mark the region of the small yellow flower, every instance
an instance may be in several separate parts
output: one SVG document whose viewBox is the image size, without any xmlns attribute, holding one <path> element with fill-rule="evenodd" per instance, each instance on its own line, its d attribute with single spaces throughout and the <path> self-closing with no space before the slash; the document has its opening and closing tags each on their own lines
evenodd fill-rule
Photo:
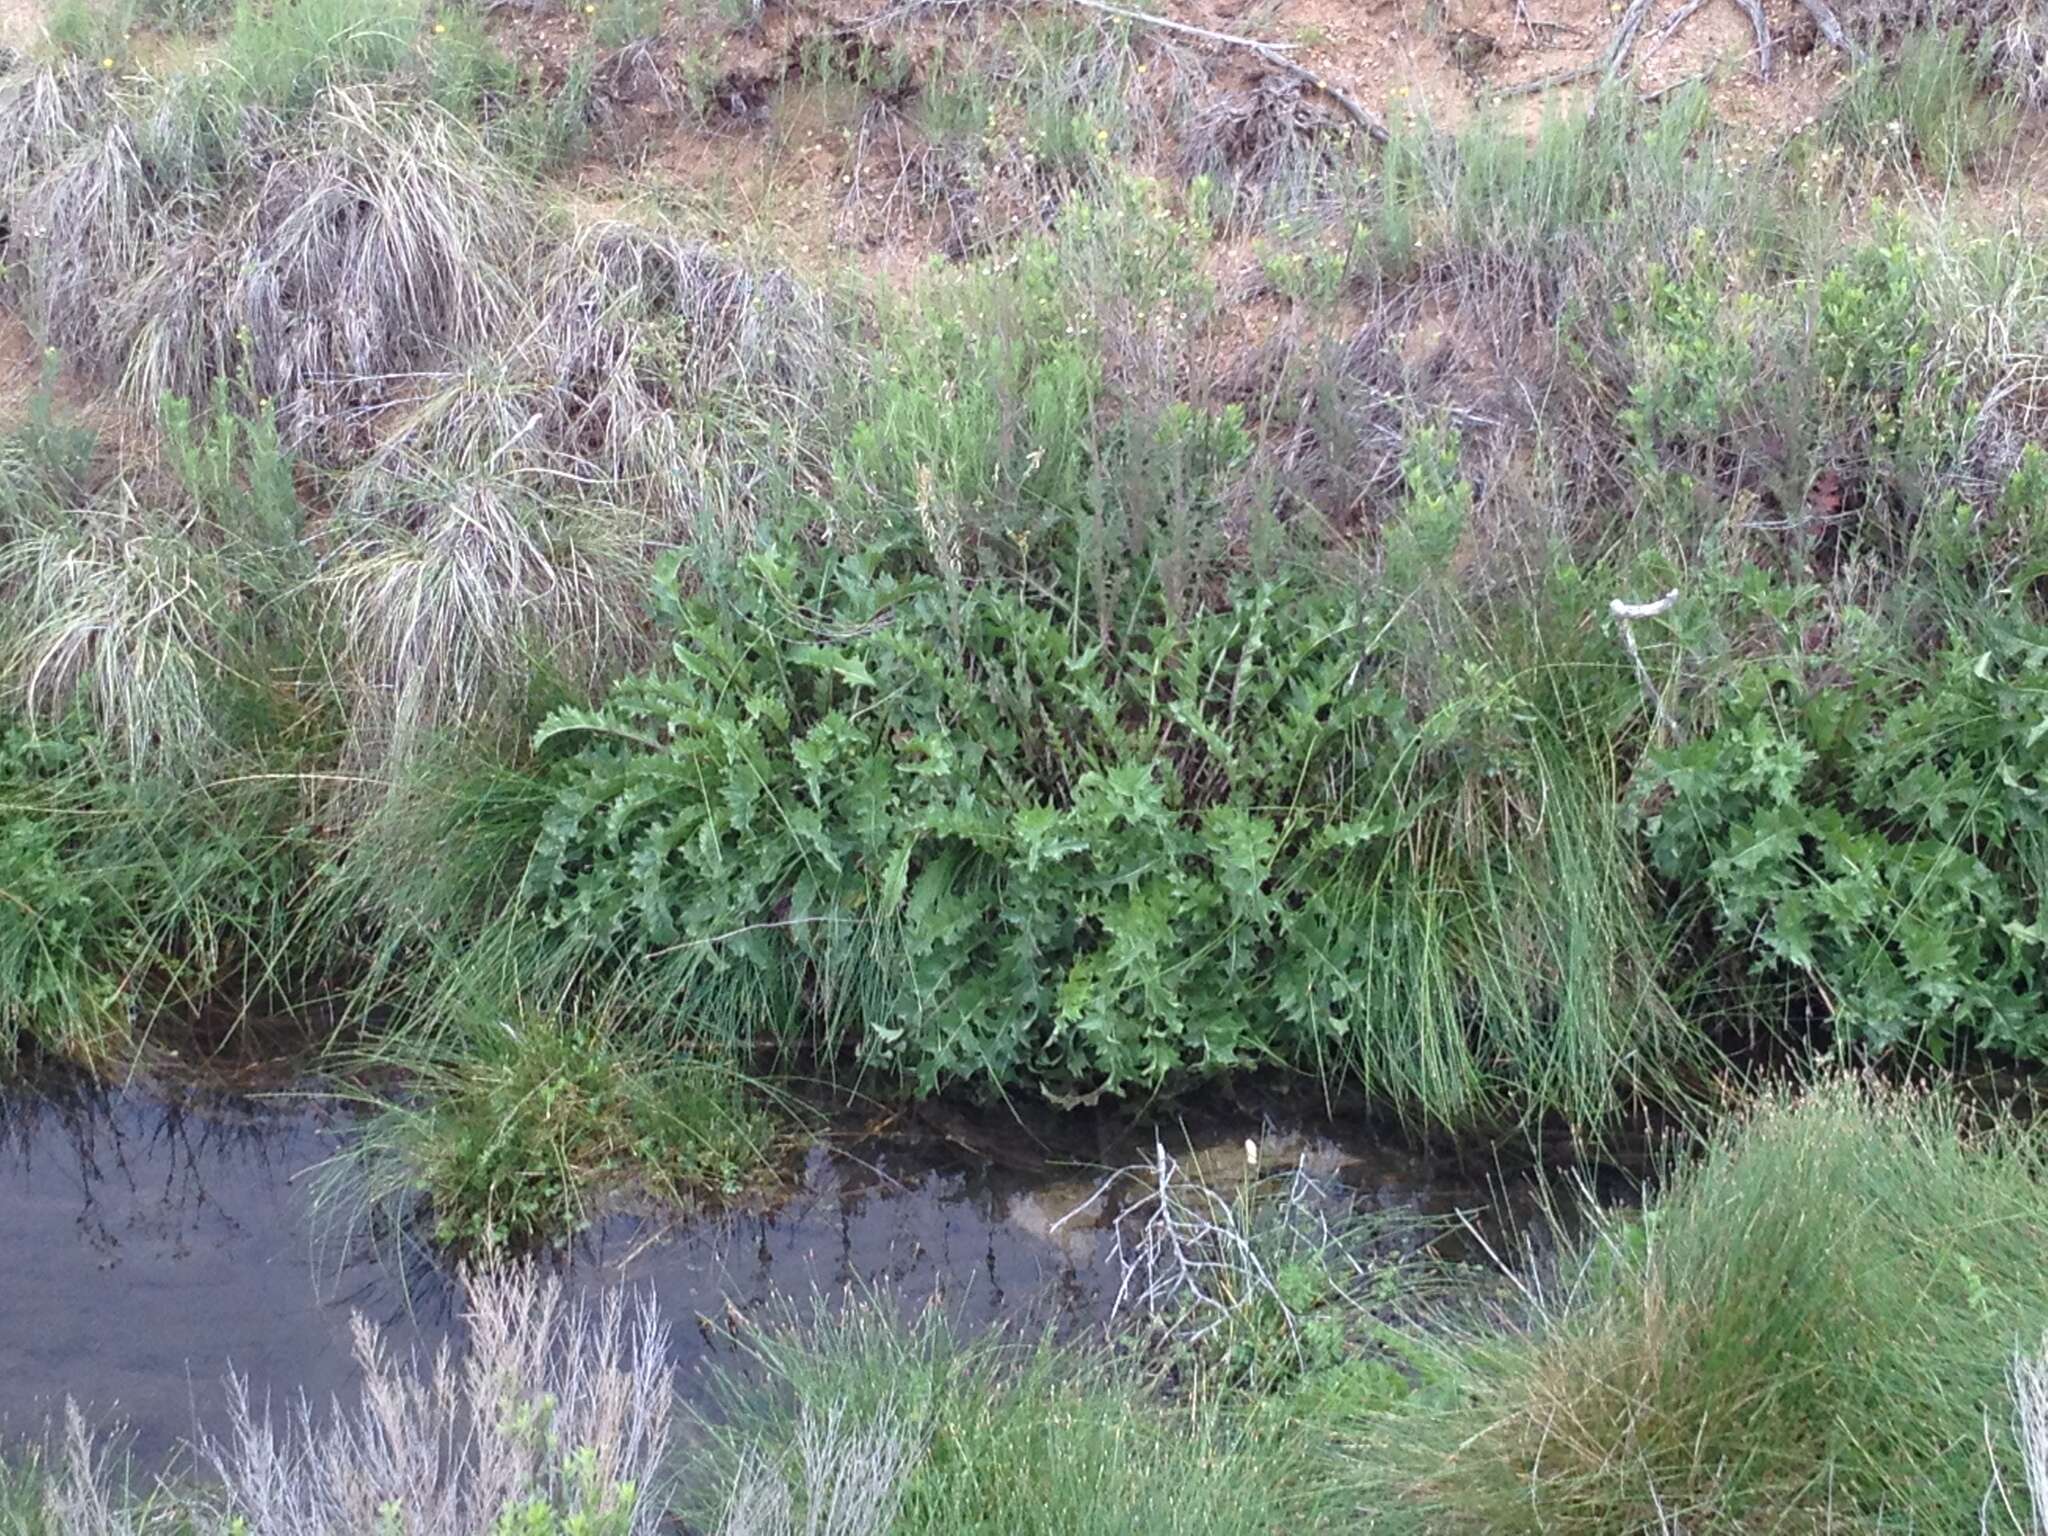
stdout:
<svg viewBox="0 0 2048 1536">
<path fill-rule="evenodd" d="M 583 6 L 583 11 L 586 16 L 595 16 L 597 7 L 593 4 L 587 4 Z"/>
<path fill-rule="evenodd" d="M 445 35 L 447 28 L 445 24 L 437 22 L 434 25 L 432 30 L 435 35 Z"/>
<path fill-rule="evenodd" d="M 110 70 L 115 67 L 116 60 L 111 57 L 103 57 L 99 64 L 102 69 Z"/>
</svg>

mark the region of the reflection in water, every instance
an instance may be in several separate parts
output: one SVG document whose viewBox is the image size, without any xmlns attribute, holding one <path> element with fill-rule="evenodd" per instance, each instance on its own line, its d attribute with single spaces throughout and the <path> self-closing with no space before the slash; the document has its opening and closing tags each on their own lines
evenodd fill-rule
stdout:
<svg viewBox="0 0 2048 1536">
<path fill-rule="evenodd" d="M 429 1262 L 397 1270 L 370 1252 L 337 1253 L 319 1244 L 308 1173 L 346 1144 L 347 1118 L 311 1099 L 162 1101 L 139 1092 L 71 1087 L 0 1094 L 0 1431 L 34 1435 L 71 1395 L 96 1419 L 125 1421 L 144 1463 L 158 1463 L 200 1426 L 219 1426 L 224 1372 L 232 1366 L 278 1404 L 304 1389 L 317 1403 L 352 1386 L 348 1318 L 357 1309 L 381 1323 L 394 1347 L 431 1347 L 454 1325 L 452 1289 Z M 669 1224 L 614 1216 L 585 1236 L 570 1259 L 579 1282 L 651 1284 L 673 1324 L 686 1391 L 700 1386 L 708 1365 L 743 1368 L 732 1324 L 783 1317 L 815 1296 L 879 1290 L 911 1308 L 938 1301 L 969 1326 L 1034 1318 L 1080 1328 L 1104 1318 L 1116 1291 L 1101 1211 L 1054 1232 L 1054 1224 L 1094 1188 L 1100 1167 L 1137 1158 L 1153 1134 L 1127 1121 L 1068 1117 L 1031 1136 L 966 1133 L 934 1113 L 895 1135 L 821 1141 L 804 1156 L 791 1195 L 773 1207 Z M 1349 1187 L 1368 1210 L 1441 1211 L 1489 1204 L 1488 1186 L 1413 1153 L 1329 1134 L 1286 1135 L 1238 1111 L 1207 1125 L 1176 1125 L 1179 1145 L 1238 1150 L 1248 1129 L 1267 1141 L 1266 1165 L 1298 1157 Z"/>
<path fill-rule="evenodd" d="M 322 1305 L 313 1289 L 304 1186 L 293 1178 L 336 1150 L 324 1116 L 307 1107 L 276 1115 L 229 1103 L 184 1105 L 80 1088 L 0 1098 L 0 1392 L 0 1412 L 12 1432 L 34 1431 L 70 1394 L 95 1415 L 125 1418 L 138 1433 L 138 1452 L 154 1458 L 191 1430 L 196 1412 L 210 1419 L 221 1399 L 220 1376 L 228 1364 L 260 1383 L 302 1382 L 318 1397 L 347 1384 L 347 1307 Z M 377 1311 L 375 1290 L 354 1274 L 337 1277 L 356 1303 Z"/>
</svg>

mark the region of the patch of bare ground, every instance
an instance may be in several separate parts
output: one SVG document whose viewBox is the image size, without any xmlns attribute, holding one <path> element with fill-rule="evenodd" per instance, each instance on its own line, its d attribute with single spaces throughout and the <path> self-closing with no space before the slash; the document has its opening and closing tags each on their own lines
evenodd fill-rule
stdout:
<svg viewBox="0 0 2048 1536">
<path fill-rule="evenodd" d="M 1290 46 L 1295 59 L 1393 120 L 1412 114 L 1441 129 L 1454 130 L 1489 106 L 1510 126 L 1532 130 L 1560 98 L 1584 99 L 1601 79 L 1617 33 L 1637 8 L 1604 0 L 1363 0 L 1276 0 L 1184 0 L 1172 13 L 1197 24 L 1245 33 Z M 1695 78 L 1709 84 L 1722 119 L 1767 134 L 1803 120 L 1831 93 L 1843 73 L 1839 55 L 1817 43 L 1809 14 L 1797 0 L 1758 0 L 1771 48 L 1771 76 L 1764 80 L 1753 13 L 1739 0 L 1650 0 L 1642 8 L 1617 74 L 1643 93 L 1662 93 Z"/>
<path fill-rule="evenodd" d="M 41 389 L 44 370 L 44 349 L 37 344 L 29 330 L 12 310 L 0 308 L 0 433 L 27 421 L 32 403 Z M 60 401 L 69 407 L 80 403 L 68 385 L 60 379 L 57 387 Z"/>
<path fill-rule="evenodd" d="M 42 7 L 34 0 L 0 0 L 0 47 L 19 49 L 25 48 L 32 43 L 41 31 Z"/>
<path fill-rule="evenodd" d="M 2035 110 L 2024 113 L 2012 143 L 1982 166 L 1966 183 L 1956 187 L 1932 186 L 1925 189 L 1929 200 L 1937 202 L 1947 199 L 1966 212 L 2031 232 L 2048 240 L 2048 111 Z"/>
<path fill-rule="evenodd" d="M 1042 218 L 1037 193 L 1014 178 L 979 176 L 970 187 L 918 136 L 911 107 L 932 68 L 990 68 L 972 40 L 1020 16 L 1055 16 L 1064 4 L 1080 25 L 1116 26 L 1115 15 L 1074 0 L 1022 8 L 918 6 L 887 0 L 768 5 L 740 25 L 709 0 L 672 3 L 656 36 L 605 56 L 596 84 L 607 165 L 581 172 L 579 191 L 597 182 L 679 202 L 714 237 L 752 229 L 801 267 L 836 259 L 900 283 L 940 261 L 983 251 Z M 1238 38 L 1266 45 L 1382 118 L 1455 130 L 1485 112 L 1511 130 L 1533 133 L 1548 112 L 1584 110 L 1625 33 L 1615 75 L 1646 96 L 1702 81 L 1737 154 L 1767 154 L 1816 120 L 1845 76 L 1844 56 L 1817 34 L 1803 0 L 1211 0 L 1152 0 L 1161 25 L 1131 22 L 1141 56 L 1173 49 L 1180 68 L 1155 71 L 1138 90 L 1189 89 L 1198 99 L 1184 124 L 1220 121 L 1200 109 L 1300 84 Z M 495 12 L 499 42 L 548 81 L 561 81 L 593 42 L 594 20 L 577 9 L 504 7 Z M 856 76 L 864 50 L 888 48 L 908 69 L 892 93 Z M 1152 148 L 1157 167 L 1187 163 L 1201 147 L 1169 142 Z M 1309 87 L 1306 108 L 1342 120 L 1335 98 Z"/>
<path fill-rule="evenodd" d="M 67 372 L 58 370 L 49 386 L 53 405 L 60 417 L 95 429 L 103 443 L 117 445 L 121 456 L 137 462 L 153 461 L 160 445 L 154 433 L 111 396 L 86 390 Z M 6 433 L 28 422 L 36 399 L 45 388 L 46 352 L 14 310 L 0 305 L 0 433 Z"/>
</svg>

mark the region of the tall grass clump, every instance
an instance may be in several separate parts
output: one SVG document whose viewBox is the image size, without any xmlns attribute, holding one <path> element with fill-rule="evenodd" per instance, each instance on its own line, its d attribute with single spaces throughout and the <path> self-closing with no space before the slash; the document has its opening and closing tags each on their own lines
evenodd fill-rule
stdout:
<svg viewBox="0 0 2048 1536">
<path fill-rule="evenodd" d="M 112 73 L 67 61 L 19 64 L 0 84 L 0 113 L 18 128 L 0 187 L 12 214 L 6 253 L 8 285 L 39 333 L 97 383 L 119 383 L 146 410 L 167 394 L 204 402 L 222 376 L 239 386 L 242 408 L 274 403 L 289 440 L 335 453 L 363 423 L 360 412 L 386 399 L 392 378 L 495 332 L 506 311 L 502 272 L 526 229 L 508 212 L 507 174 L 470 126 L 437 102 L 417 50 L 432 36 L 413 0 L 384 0 L 368 8 L 325 0 L 290 0 L 277 6 L 241 6 L 203 63 L 161 80 L 101 78 Z"/>
<path fill-rule="evenodd" d="M 227 376 L 275 407 L 287 441 L 325 459 L 361 451 L 366 413 L 388 400 L 389 380 L 500 336 L 513 303 L 506 269 L 520 250 L 524 231 L 510 180 L 466 127 L 436 109 L 391 102 L 361 89 L 326 93 L 308 108 L 299 131 L 308 137 L 223 210 L 225 221 L 184 222 L 163 232 L 149 260 L 112 287 L 124 389 L 146 403 L 168 394 L 203 399 L 216 377 Z"/>
<path fill-rule="evenodd" d="M 54 721 L 78 713 L 125 754 L 132 772 L 177 777 L 221 760 L 230 736 L 257 723 L 276 733 L 303 711 L 284 673 L 299 660 L 309 628 L 296 600 L 311 571 L 289 457 L 269 412 L 247 421 L 228 408 L 226 381 L 218 381 L 204 415 L 183 400 L 166 400 L 160 414 L 166 472 L 130 478 L 100 468 L 91 432 L 56 418 L 45 397 L 0 452 L 0 599 L 0 695 L 27 718 Z"/>
<path fill-rule="evenodd" d="M 586 1227 L 604 1198 L 626 1192 L 676 1207 L 708 1192 L 730 1196 L 755 1179 L 773 1151 L 776 1129 L 730 1062 L 679 1044 L 643 1039 L 603 1021 L 479 1013 L 430 1034 L 417 1019 L 408 1032 L 370 1043 L 365 1070 L 404 1077 L 395 1097 L 384 1098 L 347 1154 L 328 1170 L 327 1202 L 386 1231 L 407 1231 L 423 1215 L 435 1245 L 485 1260 L 560 1240 Z"/>
<path fill-rule="evenodd" d="M 1583 1533 L 1685 1529 L 1976 1530 L 1994 1486 L 2023 1487 L 2020 1451 L 2007 1426 L 2007 1364 L 2016 1346 L 2040 1338 L 2048 1297 L 2037 1256 L 2048 1222 L 2040 1136 L 2017 1123 L 1977 1124 L 1943 1095 L 1833 1080 L 1803 1091 L 1777 1091 L 1725 1124 L 1641 1215 L 1600 1214 L 1568 1260 L 1525 1284 L 1520 1321 L 1503 1332 L 1452 1333 L 1439 1351 L 1453 1387 L 1380 1421 L 1358 1446 L 1358 1473 L 1392 1529 Z"/>
<path fill-rule="evenodd" d="M 1930 176 L 1949 184 L 2007 144 L 2018 123 L 2009 91 L 1994 85 L 1991 77 L 1998 44 L 1992 36 L 1975 39 L 1960 25 L 1914 32 L 1902 40 L 1893 57 L 1865 64 L 1830 113 L 1837 136 L 1866 155 L 1911 157 Z"/>
<path fill-rule="evenodd" d="M 28 1047 L 101 1066 L 129 1059 L 165 1026 L 178 1041 L 188 1016 L 205 1007 L 238 1019 L 245 1011 L 289 1008 L 317 988 L 337 951 L 301 935 L 302 904 L 317 861 L 290 763 L 258 758 L 240 782 L 205 787 L 158 777 L 131 778 L 116 751 L 74 722 L 53 730 L 0 718 L 0 1057 Z"/>
<path fill-rule="evenodd" d="M 308 629 L 291 605 L 308 572 L 291 469 L 269 417 L 244 422 L 221 394 L 207 418 L 174 400 L 162 412 L 162 466 L 132 479 L 109 474 L 93 433 L 52 410 L 47 392 L 0 444 L 0 869 L 0 1038 L 10 1054 L 26 1040 L 62 1055 L 101 1062 L 131 1053 L 168 1015 L 204 1004 L 271 1006 L 318 975 L 335 950 L 292 940 L 315 859 L 297 773 L 321 747 L 320 709 L 296 685 Z"/>
<path fill-rule="evenodd" d="M 660 226 L 609 221 L 572 225 L 547 256 L 498 356 L 473 356 L 461 370 L 418 378 L 379 442 L 347 476 L 333 553 L 319 583 L 344 637 L 336 659 L 350 684 L 352 761 L 401 768 L 432 738 L 516 721 L 541 675 L 583 695 L 645 654 L 647 576 L 659 552 L 746 536 L 763 512 L 783 506 L 824 451 L 802 427 L 804 410 L 823 385 L 831 337 L 821 297 L 776 271 L 760 272 Z"/>
<path fill-rule="evenodd" d="M 903 1323 L 883 1301 L 851 1301 L 841 1316 L 818 1315 L 806 1329 L 775 1328 L 751 1336 L 765 1376 L 751 1388 L 731 1378 L 702 1477 L 708 1527 L 728 1536 L 779 1536 L 828 1531 L 838 1536 L 949 1536 L 1002 1532 L 1009 1536 L 1084 1536 L 1140 1530 L 1165 1536 L 1205 1536 L 1309 1528 L 1311 1450 L 1299 1444 L 1255 1444 L 1209 1410 L 1158 1406 L 1140 1382 L 1088 1355 L 1028 1334 L 965 1340 L 936 1312 Z"/>
</svg>

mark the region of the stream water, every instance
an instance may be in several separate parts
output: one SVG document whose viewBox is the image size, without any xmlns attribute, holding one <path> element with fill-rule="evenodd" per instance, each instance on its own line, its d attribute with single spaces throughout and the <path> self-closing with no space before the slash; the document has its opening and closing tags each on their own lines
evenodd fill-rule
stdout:
<svg viewBox="0 0 2048 1536">
<path fill-rule="evenodd" d="M 317 1405 L 350 1387 L 349 1318 L 357 1310 L 379 1322 L 398 1346 L 433 1344 L 458 1325 L 449 1277 L 433 1265 L 344 1241 L 314 1199 L 315 1171 L 346 1144 L 347 1116 L 313 1098 L 239 1099 L 69 1085 L 0 1093 L 0 1439 L 39 1435 L 72 1397 L 94 1422 L 126 1425 L 140 1463 L 158 1464 L 200 1428 L 218 1429 L 230 1368 L 279 1404 L 305 1390 Z M 1108 1316 L 1119 1277 L 1101 1209 L 1054 1229 L 1099 1183 L 1102 1169 L 1146 1156 L 1158 1134 L 1170 1148 L 1242 1163 L 1244 1137 L 1260 1138 L 1262 1166 L 1299 1160 L 1370 1208 L 1430 1214 L 1474 1209 L 1527 1215 L 1535 1175 L 1500 1176 L 1488 1155 L 1434 1156 L 1388 1138 L 1266 1108 L 1222 1106 L 1154 1127 L 1127 1116 L 1052 1116 L 1042 1123 L 932 1109 L 825 1134 L 804 1153 L 786 1194 L 771 1204 L 683 1221 L 614 1215 L 584 1235 L 566 1261 L 574 1285 L 652 1285 L 673 1325 L 686 1392 L 701 1392 L 707 1370 L 739 1355 L 726 1324 L 735 1311 L 755 1321 L 865 1286 L 914 1307 L 939 1297 L 967 1327 L 1037 1317 L 1082 1327 Z"/>
</svg>

